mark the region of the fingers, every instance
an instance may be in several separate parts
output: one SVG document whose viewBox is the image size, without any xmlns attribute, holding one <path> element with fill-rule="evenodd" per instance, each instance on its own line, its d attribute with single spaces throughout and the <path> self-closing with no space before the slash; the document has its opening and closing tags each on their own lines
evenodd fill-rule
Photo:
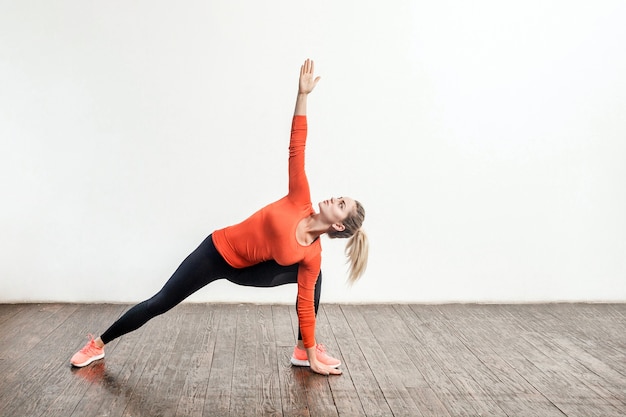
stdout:
<svg viewBox="0 0 626 417">
<path fill-rule="evenodd" d="M 338 375 L 342 374 L 342 370 L 326 366 L 320 366 L 318 367 L 311 367 L 311 370 L 318 374 L 326 376 L 333 375 Z"/>
<path fill-rule="evenodd" d="M 319 372 L 320 374 L 325 376 L 336 375 L 341 375 L 342 373 L 342 371 L 338 369 L 331 368 L 330 370 L 323 372 Z"/>
<path fill-rule="evenodd" d="M 314 62 L 310 59 L 306 59 L 302 65 L 300 70 L 299 87 L 299 93 L 303 93 L 307 94 L 311 92 L 315 87 L 320 80 L 319 76 L 314 78 Z"/>
<path fill-rule="evenodd" d="M 335 375 L 339 375 L 343 373 L 342 372 L 340 369 L 330 368 L 329 374 Z"/>
<path fill-rule="evenodd" d="M 314 62 L 310 59 L 306 59 L 304 63 L 301 67 L 301 75 L 308 74 L 313 74 L 314 72 Z"/>
</svg>

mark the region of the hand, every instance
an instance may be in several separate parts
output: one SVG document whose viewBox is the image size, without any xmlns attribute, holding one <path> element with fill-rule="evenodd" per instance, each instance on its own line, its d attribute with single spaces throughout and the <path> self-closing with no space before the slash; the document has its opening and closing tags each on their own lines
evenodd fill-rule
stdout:
<svg viewBox="0 0 626 417">
<path fill-rule="evenodd" d="M 316 361 L 311 361 L 311 359 L 309 359 L 310 365 L 311 370 L 316 373 L 327 376 L 331 375 L 339 375 L 343 372 L 339 369 L 333 368 L 323 364 L 322 363 L 315 360 Z"/>
<path fill-rule="evenodd" d="M 301 67 L 300 73 L 299 84 L 299 94 L 309 94 L 315 87 L 321 77 L 314 78 L 314 62 L 308 58 Z"/>
</svg>

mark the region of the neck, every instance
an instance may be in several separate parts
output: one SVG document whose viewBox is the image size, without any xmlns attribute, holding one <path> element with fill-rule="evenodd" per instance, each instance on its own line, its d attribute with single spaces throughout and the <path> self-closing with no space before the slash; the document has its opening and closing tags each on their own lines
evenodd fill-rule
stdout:
<svg viewBox="0 0 626 417">
<path fill-rule="evenodd" d="M 297 237 L 300 242 L 307 245 L 310 244 L 318 238 L 323 234 L 327 232 L 329 225 L 322 221 L 317 213 L 312 215 L 301 220 L 298 226 L 297 231 Z"/>
</svg>

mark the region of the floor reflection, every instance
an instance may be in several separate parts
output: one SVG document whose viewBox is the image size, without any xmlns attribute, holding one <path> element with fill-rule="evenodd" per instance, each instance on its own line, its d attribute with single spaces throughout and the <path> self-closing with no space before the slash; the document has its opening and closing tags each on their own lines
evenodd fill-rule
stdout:
<svg viewBox="0 0 626 417">
<path fill-rule="evenodd" d="M 146 376 L 142 371 L 138 374 L 132 370 L 112 365 L 108 370 L 105 359 L 93 363 L 83 368 L 72 368 L 73 375 L 90 385 L 89 393 L 84 396 L 88 400 L 80 404 L 75 411 L 75 415 L 126 415 L 139 416 L 172 415 L 176 414 L 179 405 L 180 397 L 172 397 L 167 395 L 168 387 L 168 382 L 153 381 L 153 376 L 149 371 Z"/>
<path fill-rule="evenodd" d="M 92 386 L 89 390 L 96 389 L 97 393 L 93 392 L 85 398 L 92 398 L 87 404 L 82 404 L 77 411 L 81 412 L 85 415 L 120 415 L 129 413 L 132 415 L 146 415 L 141 409 L 141 404 L 146 404 L 145 400 L 150 398 L 150 393 L 143 392 L 134 384 L 120 377 L 114 372 L 107 369 L 106 360 L 103 359 L 82 368 L 72 368 L 71 371 L 75 377 L 79 378 L 86 383 Z"/>
<path fill-rule="evenodd" d="M 110 390 L 119 392 L 120 386 L 116 378 L 107 371 L 105 360 L 99 360 L 85 367 L 80 368 L 72 367 L 71 370 L 73 374 L 92 384 L 98 384 Z"/>
</svg>

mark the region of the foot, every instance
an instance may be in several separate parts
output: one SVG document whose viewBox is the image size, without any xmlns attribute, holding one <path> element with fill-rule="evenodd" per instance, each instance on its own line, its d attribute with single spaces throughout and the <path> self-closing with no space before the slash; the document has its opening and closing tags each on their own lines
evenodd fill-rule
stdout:
<svg viewBox="0 0 626 417">
<path fill-rule="evenodd" d="M 319 361 L 328 366 L 335 368 L 339 367 L 342 363 L 337 359 L 332 357 L 327 354 L 325 346 L 317 343 L 316 348 L 316 357 Z M 299 347 L 295 346 L 293 354 L 291 360 L 291 364 L 295 366 L 310 366 L 307 355 L 306 350 Z"/>
<path fill-rule="evenodd" d="M 89 335 L 90 340 L 83 348 L 73 355 L 70 361 L 73 366 L 78 367 L 84 367 L 97 360 L 104 358 L 104 348 L 98 347 L 95 341 L 91 335 Z"/>
</svg>

